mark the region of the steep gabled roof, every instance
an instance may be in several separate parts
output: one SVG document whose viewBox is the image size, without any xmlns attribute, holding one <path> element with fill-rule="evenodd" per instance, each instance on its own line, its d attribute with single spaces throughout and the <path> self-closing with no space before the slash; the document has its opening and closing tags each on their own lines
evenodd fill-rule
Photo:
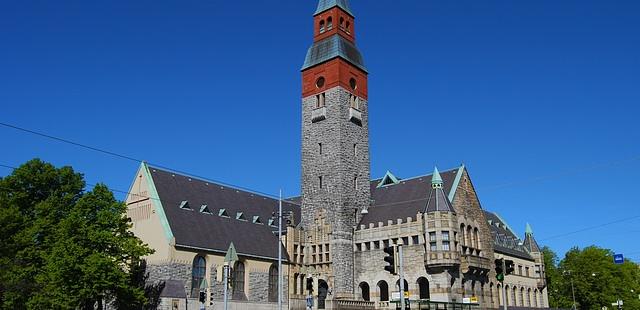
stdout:
<svg viewBox="0 0 640 310">
<path fill-rule="evenodd" d="M 397 184 L 380 187 L 377 187 L 383 179 L 376 179 L 371 181 L 370 185 L 371 191 L 372 205 L 368 209 L 368 213 L 363 216 L 360 223 L 361 225 L 376 224 L 380 221 L 386 225 L 388 220 L 393 220 L 400 219 L 405 220 L 409 217 L 414 217 L 420 212 L 424 212 L 427 206 L 432 188 L 432 174 L 408 179 L 401 179 Z M 443 183 L 442 192 L 448 194 L 451 190 L 457 175 L 460 168 L 454 168 L 440 173 Z"/>
<path fill-rule="evenodd" d="M 533 258 L 525 248 L 521 242 L 520 238 L 511 230 L 506 222 L 500 216 L 495 213 L 487 211 L 485 211 L 485 216 L 491 229 L 491 232 L 494 244 L 494 252 L 500 253 L 524 259 L 529 260 L 533 260 Z"/>
<path fill-rule="evenodd" d="M 150 176 L 152 180 L 167 221 L 175 241 L 176 247 L 182 247 L 222 253 L 226 252 L 230 242 L 234 243 L 239 255 L 268 259 L 277 259 L 278 255 L 277 238 L 272 232 L 272 227 L 245 220 L 257 216 L 264 219 L 270 218 L 272 213 L 277 210 L 279 202 L 275 199 L 198 179 L 155 168 L 149 167 Z M 192 206 L 215 206 L 218 211 L 212 214 L 195 212 L 191 209 L 187 210 L 179 208 L 183 201 L 187 201 Z M 283 201 L 283 210 L 292 211 L 296 222 L 300 222 L 300 208 L 285 201 Z"/>
</svg>

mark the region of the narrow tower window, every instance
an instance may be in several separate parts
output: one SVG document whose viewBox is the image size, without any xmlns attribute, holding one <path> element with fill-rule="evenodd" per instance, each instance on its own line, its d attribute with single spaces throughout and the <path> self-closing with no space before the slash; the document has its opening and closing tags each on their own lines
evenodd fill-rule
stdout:
<svg viewBox="0 0 640 310">
<path fill-rule="evenodd" d="M 320 33 L 324 33 L 325 29 L 325 21 L 323 20 L 321 20 L 319 24 L 319 31 Z"/>
<path fill-rule="evenodd" d="M 353 188 L 354 186 L 354 190 L 358 190 L 358 178 L 356 175 L 354 178 L 353 184 L 354 182 Z"/>
<path fill-rule="evenodd" d="M 348 20 L 346 23 L 346 32 L 349 33 L 350 33 L 350 23 Z"/>
<path fill-rule="evenodd" d="M 323 151 L 323 147 L 322 143 L 318 143 L 319 149 L 319 154 L 322 155 Z"/>
<path fill-rule="evenodd" d="M 358 110 L 360 110 L 360 106 L 359 99 L 358 97 L 352 94 L 351 96 L 350 94 L 350 106 L 355 109 Z"/>
<path fill-rule="evenodd" d="M 323 93 L 316 95 L 316 108 L 320 108 L 325 106 L 325 94 Z"/>
<path fill-rule="evenodd" d="M 333 26 L 332 19 L 332 17 L 329 17 L 327 20 L 327 30 L 331 30 Z"/>
<path fill-rule="evenodd" d="M 357 156 L 358 152 L 358 144 L 354 144 L 353 149 L 353 155 L 356 156 Z"/>
<path fill-rule="evenodd" d="M 340 17 L 339 22 L 339 28 L 342 30 L 344 30 L 344 18 L 342 17 Z"/>
<path fill-rule="evenodd" d="M 323 176 L 319 176 L 319 188 L 323 188 Z"/>
</svg>

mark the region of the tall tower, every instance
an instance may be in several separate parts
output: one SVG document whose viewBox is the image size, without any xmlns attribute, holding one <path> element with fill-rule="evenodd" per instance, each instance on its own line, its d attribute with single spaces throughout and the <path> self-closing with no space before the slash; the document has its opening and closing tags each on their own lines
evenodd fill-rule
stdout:
<svg viewBox="0 0 640 310">
<path fill-rule="evenodd" d="M 353 233 L 361 211 L 370 204 L 370 176 L 367 91 L 367 72 L 361 55 L 355 44 L 355 28 L 354 17 L 346 0 L 320 0 L 314 16 L 314 43 L 308 50 L 302 71 L 302 226 L 307 231 L 318 229 L 318 225 L 327 224 L 330 228 L 328 236 L 331 255 L 330 264 L 329 285 L 336 297 L 353 295 L 354 291 Z M 327 223 L 319 224 L 317 220 L 318 215 L 324 213 Z"/>
</svg>

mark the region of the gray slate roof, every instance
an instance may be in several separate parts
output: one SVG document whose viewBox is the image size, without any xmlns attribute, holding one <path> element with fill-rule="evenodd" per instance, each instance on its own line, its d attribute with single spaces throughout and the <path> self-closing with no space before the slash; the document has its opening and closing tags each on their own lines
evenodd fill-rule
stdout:
<svg viewBox="0 0 640 310">
<path fill-rule="evenodd" d="M 186 294 L 184 284 L 182 281 L 169 279 L 164 281 L 165 285 L 161 293 L 160 292 L 160 297 L 167 298 L 187 298 Z"/>
<path fill-rule="evenodd" d="M 345 60 L 359 68 L 365 72 L 367 72 L 362 55 L 355 45 L 339 35 L 335 34 L 325 39 L 314 43 L 309 49 L 306 56 L 305 61 L 301 70 L 305 70 L 309 68 L 339 57 Z"/>
<path fill-rule="evenodd" d="M 278 259 L 277 237 L 271 232 L 278 229 L 268 225 L 269 220 L 278 207 L 278 200 L 252 193 L 194 178 L 173 173 L 156 168 L 150 166 L 150 172 L 169 224 L 174 236 L 177 247 L 192 247 L 215 252 L 226 252 L 229 246 L 229 242 L 233 242 L 239 255 L 270 259 Z M 293 211 L 296 224 L 300 221 L 300 208 L 285 201 L 283 205 L 283 212 Z M 186 210 L 179 207 L 182 201 L 188 201 L 191 210 Z M 201 205 L 206 205 L 212 214 L 200 213 Z M 259 216 L 263 224 L 253 224 L 253 216 Z M 218 216 L 220 209 L 225 209 L 229 217 Z M 235 219 L 238 212 L 242 212 L 246 220 Z"/>
<path fill-rule="evenodd" d="M 494 239 L 494 248 L 495 252 L 504 254 L 528 260 L 533 260 L 533 258 L 527 251 L 523 245 L 519 245 L 520 239 L 510 230 L 505 222 L 496 214 L 485 210 L 485 216 L 491 229 L 492 238 Z"/>
<path fill-rule="evenodd" d="M 352 12 L 349 7 L 348 0 L 319 0 L 319 3 L 316 11 L 314 14 L 314 16 L 319 14 L 336 6 L 340 7 L 342 9 L 349 14 L 349 15 L 354 16 Z"/>
<path fill-rule="evenodd" d="M 530 252 L 541 252 L 541 249 L 532 234 L 527 233 L 526 235 L 525 233 L 525 239 L 523 243 L 524 247 Z"/>
<path fill-rule="evenodd" d="M 418 212 L 425 212 L 428 203 L 431 199 L 435 199 L 434 195 L 430 200 L 430 195 L 432 188 L 431 179 L 431 175 L 402 180 L 397 184 L 380 187 L 377 187 L 381 179 L 372 180 L 371 185 L 372 206 L 368 209 L 368 214 L 364 215 L 360 223 L 361 225 L 376 224 L 381 221 L 385 226 L 388 220 L 393 220 L 394 222 L 398 219 L 406 220 L 409 217 L 415 218 Z M 446 171 L 440 173 L 443 180 L 443 188 L 442 193 L 449 193 L 455 178 L 458 168 Z"/>
</svg>

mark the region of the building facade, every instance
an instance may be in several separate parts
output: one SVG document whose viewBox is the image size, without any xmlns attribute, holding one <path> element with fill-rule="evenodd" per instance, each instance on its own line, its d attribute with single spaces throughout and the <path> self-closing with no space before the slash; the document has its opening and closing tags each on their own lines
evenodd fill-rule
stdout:
<svg viewBox="0 0 640 310">
<path fill-rule="evenodd" d="M 403 246 L 404 288 L 412 302 L 477 303 L 479 309 L 496 309 L 503 304 L 520 307 L 547 308 L 548 304 L 542 253 L 528 225 L 524 239 L 520 239 L 499 215 L 482 209 L 468 170 L 465 166 L 411 178 L 400 178 L 388 171 L 382 178 L 371 180 L 368 123 L 369 106 L 366 68 L 361 54 L 356 45 L 355 17 L 346 0 L 320 0 L 314 16 L 313 39 L 302 68 L 302 157 L 301 196 L 284 200 L 286 235 L 280 241 L 273 232 L 277 229 L 273 215 L 279 203 L 273 198 L 141 164 L 126 201 L 133 232 L 156 251 L 147 258 L 152 280 L 171 283 L 163 294 L 163 307 L 167 309 L 221 309 L 223 288 L 222 265 L 228 264 L 232 269 L 228 286 L 232 309 L 272 309 L 276 306 L 278 274 L 277 264 L 278 246 L 284 251 L 284 302 L 288 309 L 304 309 L 309 298 L 313 300 L 313 309 L 359 309 L 394 308 L 393 301 L 400 291 L 399 277 L 384 270 L 384 248 L 394 245 Z M 515 261 L 515 273 L 507 276 L 503 283 L 496 280 L 494 261 L 499 258 Z M 232 243 L 238 255 L 238 259 L 224 259 Z M 205 298 L 204 304 L 198 300 L 202 293 Z M 507 295 L 502 297 L 503 284 Z"/>
</svg>

